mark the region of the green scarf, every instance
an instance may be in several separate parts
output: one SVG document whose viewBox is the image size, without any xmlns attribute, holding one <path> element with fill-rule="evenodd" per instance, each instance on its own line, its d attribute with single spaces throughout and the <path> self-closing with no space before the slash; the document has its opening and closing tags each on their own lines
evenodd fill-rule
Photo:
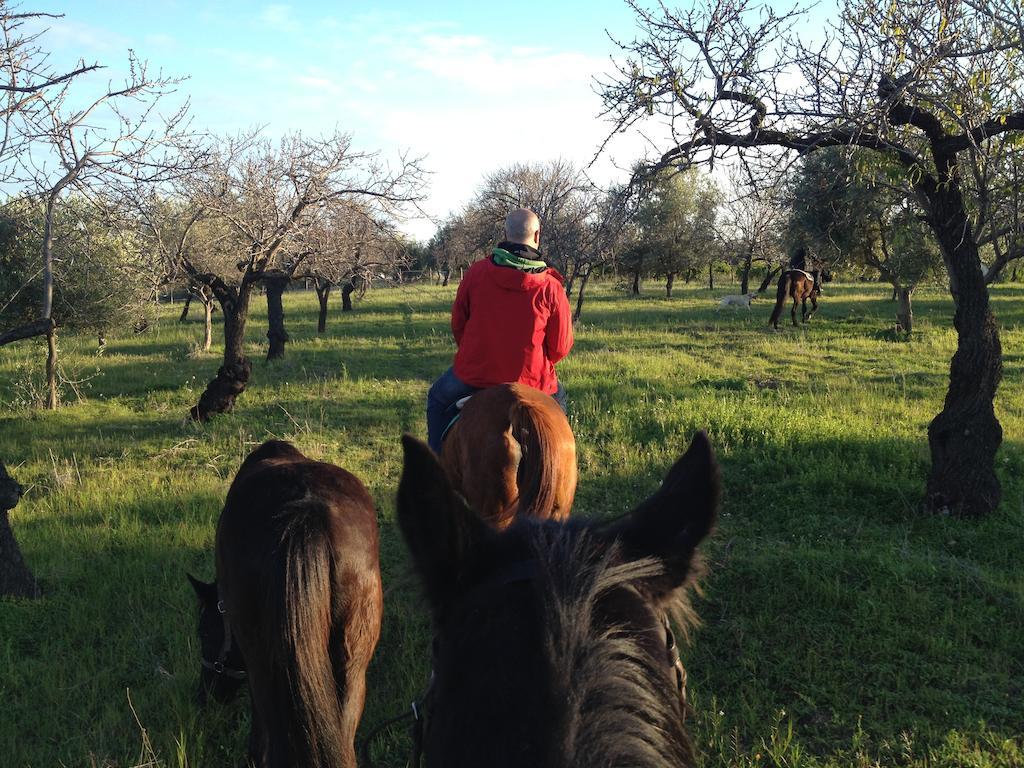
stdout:
<svg viewBox="0 0 1024 768">
<path fill-rule="evenodd" d="M 526 258 L 509 252 L 503 249 L 495 247 L 492 251 L 492 255 L 495 265 L 510 267 L 526 272 L 540 272 L 547 269 L 547 265 L 544 261 L 540 261 Z"/>
</svg>

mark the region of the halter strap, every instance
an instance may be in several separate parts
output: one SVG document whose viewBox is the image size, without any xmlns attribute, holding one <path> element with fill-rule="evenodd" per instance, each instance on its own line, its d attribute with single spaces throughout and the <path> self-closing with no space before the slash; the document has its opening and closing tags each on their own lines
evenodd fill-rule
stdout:
<svg viewBox="0 0 1024 768">
<path fill-rule="evenodd" d="M 663 623 L 666 635 L 666 645 L 669 663 L 674 670 L 679 694 L 684 706 L 687 701 L 687 692 L 686 688 L 687 678 L 687 672 L 681 660 L 678 650 L 678 646 L 671 627 L 668 615 L 664 613 L 663 618 Z M 684 718 L 685 716 L 685 706 L 684 708 Z"/>
<path fill-rule="evenodd" d="M 223 599 L 218 594 L 217 609 L 222 617 L 224 632 L 224 640 L 216 661 L 210 661 L 201 655 L 201 666 L 218 674 L 233 679 L 242 680 L 247 678 L 247 670 L 233 669 L 226 666 L 226 661 L 232 648 L 233 636 Z"/>
</svg>

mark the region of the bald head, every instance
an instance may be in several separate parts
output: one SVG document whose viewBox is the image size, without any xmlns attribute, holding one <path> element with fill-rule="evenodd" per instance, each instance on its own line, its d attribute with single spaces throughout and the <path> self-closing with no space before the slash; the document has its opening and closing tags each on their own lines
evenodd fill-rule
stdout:
<svg viewBox="0 0 1024 768">
<path fill-rule="evenodd" d="M 510 242 L 529 245 L 536 248 L 539 244 L 540 232 L 540 220 L 536 213 L 526 207 L 511 211 L 507 216 L 505 222 L 505 239 Z"/>
</svg>

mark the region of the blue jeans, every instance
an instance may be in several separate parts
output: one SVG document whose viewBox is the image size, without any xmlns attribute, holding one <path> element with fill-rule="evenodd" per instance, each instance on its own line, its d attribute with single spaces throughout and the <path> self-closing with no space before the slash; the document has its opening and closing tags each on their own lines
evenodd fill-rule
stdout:
<svg viewBox="0 0 1024 768">
<path fill-rule="evenodd" d="M 432 385 L 428 393 L 426 415 L 427 421 L 428 443 L 435 452 L 439 452 L 445 430 L 457 414 L 455 403 L 460 399 L 468 396 L 482 389 L 462 382 L 454 373 L 452 368 L 448 368 Z M 552 396 L 564 411 L 566 411 L 566 392 L 560 381 L 557 390 Z"/>
</svg>

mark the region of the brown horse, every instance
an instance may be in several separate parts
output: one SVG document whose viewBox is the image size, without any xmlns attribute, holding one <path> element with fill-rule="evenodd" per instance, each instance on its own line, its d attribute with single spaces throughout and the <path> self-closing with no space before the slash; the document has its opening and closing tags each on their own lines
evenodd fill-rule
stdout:
<svg viewBox="0 0 1024 768">
<path fill-rule="evenodd" d="M 456 492 L 427 445 L 404 437 L 405 462 L 397 500 L 397 518 L 424 591 L 434 625 L 432 681 L 424 703 L 425 721 L 418 744 L 425 752 L 427 768 L 487 768 L 615 766 L 691 768 L 696 765 L 695 750 L 686 731 L 686 718 L 692 716 L 685 695 L 685 678 L 668 618 L 672 614 L 683 629 L 695 619 L 686 592 L 703 571 L 698 547 L 715 525 L 720 493 L 718 467 L 706 437 L 701 433 L 669 472 L 658 490 L 626 517 L 600 522 L 579 515 L 563 523 L 522 516 L 501 533 L 490 529 Z"/>
<path fill-rule="evenodd" d="M 778 281 L 777 300 L 768 323 L 778 330 L 778 321 L 781 315 L 787 296 L 793 300 L 791 311 L 793 325 L 797 327 L 796 314 L 796 307 L 798 302 L 802 302 L 802 322 L 808 322 L 817 310 L 817 296 L 821 294 L 820 283 L 820 273 L 817 269 L 811 273 L 796 269 L 783 271 Z M 807 302 L 809 298 L 812 304 L 811 312 L 807 312 Z"/>
<path fill-rule="evenodd" d="M 477 513 L 498 529 L 506 528 L 520 512 L 541 519 L 562 520 L 569 514 L 578 480 L 574 436 L 564 413 L 552 397 L 525 385 L 506 384 L 489 388 L 474 394 L 465 405 L 458 420 L 450 428 L 441 449 L 441 461 L 453 482 Z"/>
<path fill-rule="evenodd" d="M 358 479 L 337 466 L 310 460 L 287 442 L 269 440 L 247 456 L 228 492 L 216 533 L 216 582 L 207 585 L 190 577 L 200 601 L 201 701 L 208 692 L 220 701 L 230 697 L 247 678 L 253 707 L 248 759 L 259 768 L 331 766 L 356 767 L 354 736 L 364 707 L 366 669 L 380 634 L 382 596 L 376 515 L 372 500 Z"/>
</svg>

